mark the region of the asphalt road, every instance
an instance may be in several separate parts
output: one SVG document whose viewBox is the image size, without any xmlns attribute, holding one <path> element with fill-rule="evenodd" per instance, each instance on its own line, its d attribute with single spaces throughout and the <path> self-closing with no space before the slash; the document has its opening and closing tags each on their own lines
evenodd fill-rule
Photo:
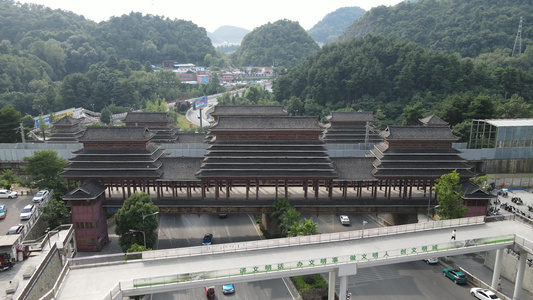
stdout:
<svg viewBox="0 0 533 300">
<path fill-rule="evenodd" d="M 217 215 L 183 215 L 179 216 L 175 215 L 161 215 L 159 221 L 159 238 L 156 248 L 161 249 L 196 246 L 201 245 L 204 233 L 213 233 L 213 244 L 259 240 L 261 235 L 259 227 L 255 225 L 255 221 L 251 215 L 229 215 L 224 219 L 219 219 Z M 290 293 L 283 279 L 256 282 L 235 284 L 235 294 L 229 295 L 222 295 L 222 285 L 215 286 L 217 299 L 252 300 L 274 299 L 283 300 L 290 300 L 295 299 Z M 168 300 L 173 299 L 178 300 L 201 299 L 205 299 L 205 293 L 203 289 L 194 289 L 177 292 L 154 294 L 151 299 L 158 300 Z"/>
<path fill-rule="evenodd" d="M 348 291 L 352 293 L 352 299 L 371 300 L 423 300 L 427 299 L 442 300 L 454 299 L 463 300 L 469 300 L 473 299 L 469 293 L 471 286 L 467 284 L 463 285 L 457 285 L 443 275 L 441 264 L 427 265 L 424 261 L 368 268 L 358 270 L 358 275 L 348 277 Z"/>
<path fill-rule="evenodd" d="M 0 234 L 5 235 L 11 226 L 19 224 L 27 224 L 29 220 L 20 220 L 20 213 L 24 207 L 29 204 L 35 204 L 32 202 L 33 194 L 20 196 L 20 192 L 18 197 L 14 199 L 0 199 L 0 204 L 5 204 L 7 208 L 7 214 L 5 219 L 0 219 Z"/>
</svg>

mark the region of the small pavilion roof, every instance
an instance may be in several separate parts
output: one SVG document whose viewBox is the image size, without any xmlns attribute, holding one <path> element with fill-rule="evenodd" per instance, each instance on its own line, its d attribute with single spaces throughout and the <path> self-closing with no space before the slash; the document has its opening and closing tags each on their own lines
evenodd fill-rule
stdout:
<svg viewBox="0 0 533 300">
<path fill-rule="evenodd" d="M 202 163 L 203 158 L 183 157 L 167 157 L 159 160 L 162 162 L 162 167 L 163 175 L 156 181 L 200 181 L 194 174 L 199 170 Z"/>
<path fill-rule="evenodd" d="M 446 122 L 435 115 L 431 115 L 429 116 L 418 120 L 424 125 L 429 126 L 448 126 L 449 123 Z"/>
<path fill-rule="evenodd" d="M 114 142 L 141 141 L 147 141 L 153 138 L 153 136 L 156 134 L 145 127 L 123 127 L 87 127 L 84 133 L 78 140 L 81 142 L 105 142 L 109 141 Z"/>
<path fill-rule="evenodd" d="M 106 187 L 95 180 L 88 180 L 81 185 L 77 188 L 72 190 L 66 195 L 61 198 L 64 200 L 82 200 L 95 199 L 105 192 Z"/>
</svg>

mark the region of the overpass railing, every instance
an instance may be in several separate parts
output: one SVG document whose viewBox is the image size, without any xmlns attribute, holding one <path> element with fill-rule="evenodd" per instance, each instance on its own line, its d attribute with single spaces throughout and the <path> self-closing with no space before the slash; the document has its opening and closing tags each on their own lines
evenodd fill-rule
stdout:
<svg viewBox="0 0 533 300">
<path fill-rule="evenodd" d="M 88 267 L 99 266 L 103 264 L 111 264 L 122 263 L 129 259 L 135 258 L 139 258 L 143 260 L 150 260 L 193 256 L 246 251 L 296 246 L 321 243 L 327 243 L 390 235 L 436 229 L 457 227 L 480 224 L 484 223 L 484 216 L 473 217 L 402 225 L 395 226 L 374 228 L 352 231 L 302 236 L 284 238 L 215 245 L 179 248 L 149 251 L 135 253 L 104 255 L 79 258 L 74 258 L 69 261 L 72 268 L 81 267 Z"/>
<path fill-rule="evenodd" d="M 410 260 L 418 260 L 430 256 L 439 256 L 449 250 L 455 250 L 463 248 L 473 248 L 491 245 L 512 243 L 515 239 L 514 233 L 509 235 L 450 242 L 436 244 L 411 246 L 398 249 L 394 249 L 378 250 L 374 252 L 365 252 L 333 257 L 316 257 L 312 259 L 285 262 L 280 261 L 270 265 L 254 265 L 221 270 L 206 271 L 173 275 L 152 277 L 133 280 L 133 288 L 147 287 L 161 285 L 172 284 L 211 279 L 228 278 L 239 276 L 252 275 L 256 275 L 266 273 L 283 272 L 307 268 L 311 269 L 319 267 L 336 266 L 342 264 L 351 264 L 355 263 L 362 264 L 381 260 L 400 259 L 406 259 L 409 257 L 417 257 Z M 283 277 L 291 276 L 291 274 L 283 274 Z M 472 252 L 484 251 L 472 249 Z M 420 256 L 424 253 L 424 257 Z"/>
</svg>

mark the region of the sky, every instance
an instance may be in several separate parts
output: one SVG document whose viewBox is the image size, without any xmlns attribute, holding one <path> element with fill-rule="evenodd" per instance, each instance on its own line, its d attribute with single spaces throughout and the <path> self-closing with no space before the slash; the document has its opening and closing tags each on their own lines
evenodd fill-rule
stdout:
<svg viewBox="0 0 533 300">
<path fill-rule="evenodd" d="M 209 33 L 224 25 L 230 25 L 252 30 L 257 27 L 283 19 L 297 21 L 306 31 L 311 28 L 328 14 L 342 7 L 359 7 L 367 11 L 374 7 L 381 5 L 389 6 L 397 4 L 403 0 L 254 0 L 130 0 L 18 0 L 18 2 L 39 4 L 54 9 L 60 9 L 73 12 L 96 22 L 106 21 L 113 16 L 118 16 L 132 12 L 141 12 L 145 15 L 149 14 L 163 16 L 173 19 L 179 19 L 191 21 L 200 27 L 205 28 Z"/>
</svg>

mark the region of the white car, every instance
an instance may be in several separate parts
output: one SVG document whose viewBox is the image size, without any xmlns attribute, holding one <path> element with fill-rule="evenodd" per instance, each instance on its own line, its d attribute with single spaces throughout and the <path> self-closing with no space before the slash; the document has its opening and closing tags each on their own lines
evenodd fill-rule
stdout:
<svg viewBox="0 0 533 300">
<path fill-rule="evenodd" d="M 18 193 L 14 191 L 2 189 L 0 189 L 0 198 L 4 198 L 11 199 L 16 198 L 18 197 Z"/>
<path fill-rule="evenodd" d="M 471 295 L 479 299 L 486 300 L 500 300 L 500 299 L 496 294 L 489 290 L 480 288 L 472 288 L 470 291 Z"/>
<path fill-rule="evenodd" d="M 435 264 L 439 262 L 438 258 L 434 257 L 430 258 L 427 258 L 423 260 L 428 264 Z"/>
<path fill-rule="evenodd" d="M 20 217 L 21 220 L 27 220 L 31 219 L 31 218 L 35 212 L 35 206 L 31 204 L 30 205 L 26 205 L 21 212 Z"/>
<path fill-rule="evenodd" d="M 350 221 L 349 217 L 345 215 L 342 215 L 338 218 L 340 218 L 340 221 L 342 225 L 350 225 Z"/>
<path fill-rule="evenodd" d="M 48 196 L 49 192 L 48 190 L 40 190 L 34 195 L 33 199 L 32 199 L 34 203 L 39 203 Z"/>
</svg>

